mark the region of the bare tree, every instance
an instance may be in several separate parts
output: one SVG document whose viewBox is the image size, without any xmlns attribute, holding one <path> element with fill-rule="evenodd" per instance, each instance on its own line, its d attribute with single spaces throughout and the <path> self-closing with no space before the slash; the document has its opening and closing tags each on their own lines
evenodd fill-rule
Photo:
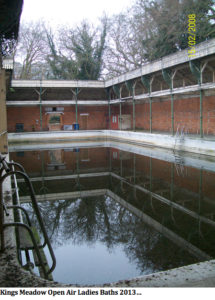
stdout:
<svg viewBox="0 0 215 300">
<path fill-rule="evenodd" d="M 19 62 L 18 66 L 15 70 L 15 77 L 19 79 L 32 79 L 40 76 L 42 66 L 45 66 L 45 60 L 47 52 L 47 45 L 46 40 L 45 27 L 43 22 L 40 21 L 35 23 L 34 22 L 24 23 L 21 24 L 19 39 L 16 51 L 15 58 L 15 62 Z"/>
<path fill-rule="evenodd" d="M 139 67 L 142 65 L 145 60 L 144 57 L 145 50 L 142 41 L 145 32 L 141 26 L 143 22 L 141 18 L 141 23 L 137 23 L 137 19 L 135 21 L 132 12 L 134 11 L 130 10 L 125 13 L 113 16 L 110 20 L 109 24 L 108 46 L 105 53 L 105 67 L 108 71 L 108 77 L 112 77 Z M 141 29 L 141 34 L 137 31 Z"/>
<path fill-rule="evenodd" d="M 214 13 L 214 0 L 136 0 L 131 8 L 124 13 L 111 17 L 109 25 L 109 32 L 107 42 L 108 46 L 105 55 L 105 66 L 107 77 L 115 76 L 139 67 L 146 62 L 154 60 L 188 47 L 188 14 L 196 14 L 196 41 L 198 43 L 215 36 Z"/>
</svg>

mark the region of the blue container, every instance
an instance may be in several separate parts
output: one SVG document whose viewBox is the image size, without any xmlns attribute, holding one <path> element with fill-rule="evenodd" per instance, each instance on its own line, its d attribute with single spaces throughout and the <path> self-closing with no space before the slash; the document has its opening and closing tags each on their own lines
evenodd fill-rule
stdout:
<svg viewBox="0 0 215 300">
<path fill-rule="evenodd" d="M 77 123 L 73 123 L 73 126 L 74 130 L 79 130 L 79 124 Z"/>
</svg>

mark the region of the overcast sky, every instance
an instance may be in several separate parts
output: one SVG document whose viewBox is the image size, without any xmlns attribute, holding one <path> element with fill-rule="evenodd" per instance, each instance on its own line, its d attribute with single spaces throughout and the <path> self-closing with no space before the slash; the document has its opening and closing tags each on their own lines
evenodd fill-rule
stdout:
<svg viewBox="0 0 215 300">
<path fill-rule="evenodd" d="M 22 14 L 21 18 L 21 22 L 24 20 L 28 21 L 33 20 L 33 21 L 37 20 L 41 18 L 46 21 L 52 26 L 56 26 L 60 24 L 66 24 L 66 23 L 70 25 L 77 24 L 84 19 L 89 19 L 93 23 L 105 12 L 109 15 L 123 11 L 126 7 L 130 7 L 133 0 L 35 0 L 24 0 L 24 5 Z"/>
</svg>

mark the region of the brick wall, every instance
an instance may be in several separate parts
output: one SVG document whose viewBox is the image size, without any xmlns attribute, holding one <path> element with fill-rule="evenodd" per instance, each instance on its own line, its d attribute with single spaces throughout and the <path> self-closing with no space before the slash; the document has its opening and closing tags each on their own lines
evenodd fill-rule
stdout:
<svg viewBox="0 0 215 300">
<path fill-rule="evenodd" d="M 8 107 L 7 110 L 8 130 L 10 132 L 15 132 L 16 127 L 16 123 L 23 123 L 24 125 L 24 131 L 34 131 L 32 130 L 38 131 L 40 128 L 40 114 L 39 107 Z"/>
<path fill-rule="evenodd" d="M 171 103 L 170 101 L 166 102 L 156 102 L 152 103 L 152 130 L 159 131 L 170 132 L 171 130 Z"/>
<path fill-rule="evenodd" d="M 196 98 L 185 99 L 175 100 L 174 103 L 174 109 L 175 113 L 174 114 L 174 123 L 175 129 L 176 131 L 177 127 L 183 128 L 184 126 L 184 130 L 189 133 L 195 134 L 199 134 L 200 132 L 200 106 L 199 97 L 194 97 Z M 208 99 L 204 99 L 205 102 Z"/>
<path fill-rule="evenodd" d="M 107 129 L 108 127 L 108 106 L 96 106 L 98 107 L 92 106 L 83 106 L 78 108 L 78 122 L 80 126 L 80 129 L 86 130 Z"/>
<path fill-rule="evenodd" d="M 178 128 L 182 128 L 189 133 L 196 134 L 200 134 L 200 123 L 199 119 L 200 115 L 200 109 L 199 96 L 186 99 L 178 99 L 174 100 L 174 131 Z M 7 107 L 8 121 L 8 132 L 14 132 L 15 130 L 16 123 L 24 123 L 24 131 L 40 130 L 40 118 L 39 107 Z M 80 129 L 84 130 L 99 129 L 108 129 L 108 106 L 78 106 L 78 121 Z M 171 101 L 152 102 L 152 131 L 171 132 Z M 203 127 L 204 135 L 215 135 L 215 96 L 203 96 Z M 149 103 L 135 104 L 136 129 L 139 130 L 149 131 L 150 127 L 150 116 Z M 75 106 L 65 106 L 61 124 L 62 130 L 64 125 L 71 125 L 76 122 L 75 111 Z M 132 104 L 122 103 L 122 114 L 131 114 L 131 123 L 133 127 L 133 108 Z M 48 130 L 48 116 L 43 107 L 43 112 L 42 116 L 43 120 L 43 130 Z M 111 115 L 119 115 L 119 104 L 111 106 Z"/>
<path fill-rule="evenodd" d="M 7 107 L 8 125 L 8 132 L 15 132 L 17 123 L 24 123 L 24 131 L 30 132 L 33 131 L 40 131 L 40 111 L 39 107 Z M 108 122 L 108 107 L 106 106 L 91 107 L 87 106 L 79 106 L 78 109 L 78 121 L 80 129 L 106 129 Z M 70 107 L 65 107 L 62 115 L 61 116 L 61 128 L 62 130 L 64 125 L 71 125 L 76 122 L 75 105 Z M 48 121 L 50 115 L 46 113 L 43 107 L 42 112 L 42 124 L 43 130 L 48 130 Z"/>
<path fill-rule="evenodd" d="M 136 125 L 136 129 L 140 129 L 144 130 L 149 131 L 150 127 L 150 112 L 149 103 L 145 103 L 141 104 L 136 104 L 135 107 L 135 111 Z"/>
<path fill-rule="evenodd" d="M 184 128 L 184 131 L 194 134 L 200 134 L 200 100 L 198 96 L 192 98 L 184 99 L 180 99 L 174 100 L 174 128 L 175 132 L 178 128 Z M 167 101 L 163 102 L 152 102 L 152 130 L 155 131 L 167 132 L 171 132 L 171 101 Z M 215 135 L 215 96 L 203 96 L 203 131 L 204 135 Z M 139 129 L 149 131 L 150 125 L 150 109 L 149 103 L 144 103 L 135 105 L 136 115 L 136 129 Z M 130 112 L 132 115 L 132 106 L 130 106 Z"/>
<path fill-rule="evenodd" d="M 203 99 L 203 126 L 204 134 L 211 134 L 215 135 L 215 96 L 209 96 L 204 98 Z"/>
</svg>

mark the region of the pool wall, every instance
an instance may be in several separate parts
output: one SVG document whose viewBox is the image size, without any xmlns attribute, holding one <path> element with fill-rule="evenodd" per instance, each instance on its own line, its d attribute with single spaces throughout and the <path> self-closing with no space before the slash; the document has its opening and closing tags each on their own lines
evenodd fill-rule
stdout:
<svg viewBox="0 0 215 300">
<path fill-rule="evenodd" d="M 26 143 L 51 142 L 67 141 L 96 140 L 112 140 L 142 146 L 158 147 L 161 148 L 170 149 L 176 151 L 182 151 L 206 155 L 215 156 L 215 140 L 203 139 L 195 137 L 189 136 L 173 136 L 165 134 L 154 134 L 139 132 L 124 131 L 114 130 L 93 130 L 91 131 L 75 131 L 61 132 L 63 131 L 20 133 L 9 133 L 8 138 L 9 144 Z"/>
</svg>

